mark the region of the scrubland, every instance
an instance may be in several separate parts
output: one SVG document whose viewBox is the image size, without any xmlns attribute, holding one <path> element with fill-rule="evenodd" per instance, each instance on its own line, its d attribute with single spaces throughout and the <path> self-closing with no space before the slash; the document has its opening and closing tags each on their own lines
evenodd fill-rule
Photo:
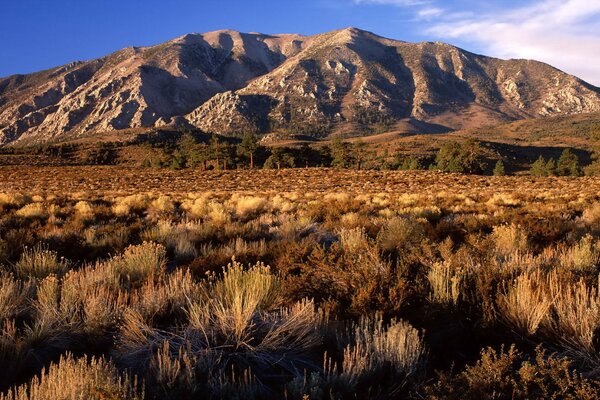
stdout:
<svg viewBox="0 0 600 400">
<path fill-rule="evenodd" d="M 0 193 L 0 399 L 183 399 L 187 398 L 292 399 L 404 398 L 427 399 L 595 399 L 600 397 L 600 277 L 600 180 L 581 178 L 478 177 L 428 172 L 367 172 L 320 170 L 242 171 L 204 173 L 91 168 L 64 168 L 62 176 L 52 169 L 32 168 L 26 176 L 4 169 Z"/>
</svg>

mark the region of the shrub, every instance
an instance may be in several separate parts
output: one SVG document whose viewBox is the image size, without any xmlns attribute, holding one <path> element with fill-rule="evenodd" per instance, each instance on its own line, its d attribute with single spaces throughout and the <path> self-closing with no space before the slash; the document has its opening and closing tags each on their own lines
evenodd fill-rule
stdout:
<svg viewBox="0 0 600 400">
<path fill-rule="evenodd" d="M 491 237 L 494 243 L 497 254 L 505 259 L 514 253 L 524 253 L 527 249 L 527 237 L 522 227 L 514 225 L 502 225 L 500 226 L 495 226 L 491 235 Z"/>
<path fill-rule="evenodd" d="M 162 272 L 166 266 L 166 249 L 161 245 L 149 242 L 145 242 L 141 244 L 129 246 L 121 256 L 114 257 L 109 261 L 114 269 L 124 280 L 134 284 L 139 283 L 152 275 L 156 275 Z"/>
<path fill-rule="evenodd" d="M 7 394 L 0 395 L 1 400 L 51 400 L 62 399 L 66 400 L 83 399 L 131 399 L 140 400 L 144 398 L 144 393 L 139 386 L 136 379 L 132 379 L 126 374 L 120 374 L 113 364 L 102 359 L 84 357 L 75 360 L 70 353 L 60 359 L 58 363 L 54 363 L 42 371 L 41 375 L 33 378 L 27 383 L 21 386 L 10 389 Z"/>
<path fill-rule="evenodd" d="M 320 317 L 311 301 L 299 302 L 288 308 L 278 308 L 280 297 L 279 280 L 271 274 L 268 267 L 258 264 L 246 270 L 236 261 L 223 270 L 222 278 L 213 277 L 200 294 L 189 299 L 187 325 L 180 330 L 167 335 L 146 325 L 139 315 L 128 313 L 119 338 L 119 355 L 127 364 L 146 368 L 146 362 L 154 357 L 155 351 L 166 348 L 164 340 L 169 340 L 170 354 L 180 354 L 203 361 L 202 366 L 198 365 L 194 372 L 200 377 L 220 379 L 233 369 L 241 373 L 249 367 L 257 377 L 271 376 L 275 373 L 295 374 L 299 368 L 310 366 L 304 357 L 320 343 L 318 331 Z M 160 376 L 173 376 L 171 369 L 164 361 L 154 360 Z"/>
<path fill-rule="evenodd" d="M 426 398 L 434 400 L 443 400 L 518 399 L 567 399 L 571 400 L 582 399 L 588 400 L 600 398 L 600 391 L 597 384 L 583 377 L 571 369 L 571 363 L 568 359 L 552 355 L 548 356 L 544 350 L 538 347 L 533 359 L 517 351 L 513 344 L 507 352 L 503 347 L 499 352 L 489 348 L 482 350 L 480 359 L 473 366 L 468 366 L 458 375 L 441 374 L 440 379 L 433 385 L 426 387 Z"/>
<path fill-rule="evenodd" d="M 15 263 L 14 268 L 16 275 L 22 278 L 35 277 L 33 278 L 42 279 L 52 274 L 59 275 L 65 274 L 69 267 L 69 263 L 63 258 L 59 258 L 57 251 L 52 251 L 40 245 L 31 248 L 25 248 L 19 260 Z"/>
<path fill-rule="evenodd" d="M 419 332 L 403 320 L 399 322 L 394 321 L 385 326 L 380 316 L 373 319 L 364 318 L 349 331 L 348 344 L 344 350 L 343 361 L 339 370 L 333 366 L 328 379 L 333 382 L 337 390 L 347 394 L 363 391 L 382 390 L 386 393 L 392 393 L 402 387 L 408 378 L 416 372 L 424 352 Z M 381 377 L 382 371 L 387 371 L 386 381 L 382 381 Z"/>
<path fill-rule="evenodd" d="M 36 203 L 31 203 L 24 206 L 16 211 L 16 215 L 25 218 L 46 218 L 48 215 L 46 208 L 42 203 Z"/>
<path fill-rule="evenodd" d="M 431 287 L 431 292 L 430 297 L 432 301 L 444 304 L 456 305 L 458 303 L 460 296 L 461 282 L 463 278 L 463 271 L 455 269 L 451 263 L 444 261 L 446 262 L 437 262 L 432 265 L 428 273 L 427 277 Z"/>
<path fill-rule="evenodd" d="M 535 334 L 542 323 L 548 317 L 548 313 L 552 304 L 552 300 L 548 295 L 546 289 L 543 285 L 545 279 L 538 273 L 525 273 L 516 278 L 514 282 L 505 286 L 499 295 L 498 306 L 501 317 L 505 322 L 527 336 Z"/>
<path fill-rule="evenodd" d="M 11 275 L 3 274 L 0 277 L 0 323 L 17 317 L 25 311 L 28 307 L 28 303 L 31 292 L 31 285 L 22 281 L 14 279 Z"/>
</svg>

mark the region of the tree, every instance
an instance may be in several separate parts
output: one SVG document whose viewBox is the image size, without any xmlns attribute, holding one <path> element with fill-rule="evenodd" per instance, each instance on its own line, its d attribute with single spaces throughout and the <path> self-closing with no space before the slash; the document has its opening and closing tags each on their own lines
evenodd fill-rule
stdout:
<svg viewBox="0 0 600 400">
<path fill-rule="evenodd" d="M 254 169 L 254 156 L 259 147 L 258 140 L 255 135 L 251 133 L 248 133 L 243 136 L 241 143 L 237 147 L 237 155 L 248 157 L 249 161 L 250 169 Z"/>
<path fill-rule="evenodd" d="M 351 152 L 347 143 L 343 142 L 339 137 L 335 137 L 330 144 L 330 152 L 332 159 L 331 166 L 335 168 L 349 168 L 353 161 Z"/>
<path fill-rule="evenodd" d="M 498 160 L 494 168 L 493 173 L 494 176 L 502 176 L 506 175 L 505 171 L 505 167 L 503 162 L 500 158 L 500 160 Z"/>
<path fill-rule="evenodd" d="M 585 169 L 585 174 L 592 176 L 600 176 L 600 125 L 595 125 L 590 130 L 590 139 L 593 144 L 592 163 L 588 165 Z"/>
<path fill-rule="evenodd" d="M 578 157 L 569 149 L 567 147 L 562 153 L 557 163 L 556 168 L 556 174 L 559 176 L 580 176 L 581 174 Z"/>
<path fill-rule="evenodd" d="M 533 176 L 542 177 L 547 176 L 549 175 L 547 167 L 547 163 L 543 156 L 540 156 L 531 166 L 530 170 L 530 174 Z"/>
<path fill-rule="evenodd" d="M 546 164 L 546 176 L 555 176 L 556 174 L 556 161 L 552 158 L 550 158 Z"/>
<path fill-rule="evenodd" d="M 178 150 L 174 152 L 170 167 L 173 169 L 178 170 L 182 169 L 186 167 L 186 156 L 180 151 Z"/>
<path fill-rule="evenodd" d="M 363 162 L 368 159 L 367 148 L 366 144 L 362 140 L 358 140 L 352 147 L 351 152 L 352 153 L 350 157 L 355 161 L 356 167 L 357 170 L 361 170 Z"/>
<path fill-rule="evenodd" d="M 224 156 L 224 146 L 219 140 L 218 136 L 213 134 L 210 141 L 209 148 L 209 158 L 216 161 L 216 169 L 220 169 L 220 161 Z"/>
<path fill-rule="evenodd" d="M 291 153 L 285 149 L 277 148 L 273 148 L 270 155 L 265 162 L 264 168 L 271 169 L 275 168 L 279 169 L 283 167 L 284 168 L 293 168 L 295 165 L 295 159 Z"/>
<path fill-rule="evenodd" d="M 297 153 L 298 155 L 298 160 L 300 165 L 306 167 L 304 168 L 308 168 L 312 157 L 313 151 L 310 146 L 306 143 L 303 143 L 299 149 Z"/>
<path fill-rule="evenodd" d="M 482 173 L 486 166 L 483 157 L 483 150 L 477 140 L 470 139 L 463 143 L 453 142 L 449 142 L 444 144 L 439 150 L 436 156 L 434 168 L 440 170 L 447 172 L 455 172 L 473 174 L 477 174 Z"/>
</svg>

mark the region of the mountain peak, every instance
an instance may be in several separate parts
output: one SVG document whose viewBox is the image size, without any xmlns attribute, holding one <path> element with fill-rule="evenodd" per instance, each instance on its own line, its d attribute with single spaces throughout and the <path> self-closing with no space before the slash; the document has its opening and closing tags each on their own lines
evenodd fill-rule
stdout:
<svg viewBox="0 0 600 400">
<path fill-rule="evenodd" d="M 251 130 L 259 133 L 280 130 L 295 130 L 310 135 L 342 132 L 369 131 L 369 126 L 410 118 L 450 129 L 456 129 L 517 119 L 600 111 L 600 90 L 556 69 L 541 63 L 496 59 L 473 54 L 443 43 L 409 43 L 385 38 L 353 26 L 342 29 L 317 35 L 242 33 L 232 30 L 188 34 L 159 45 L 119 51 L 99 59 L 28 75 L 0 79 L 0 144 L 12 142 L 39 142 L 101 131 L 157 126 L 184 118 L 204 130 L 227 134 Z"/>
</svg>

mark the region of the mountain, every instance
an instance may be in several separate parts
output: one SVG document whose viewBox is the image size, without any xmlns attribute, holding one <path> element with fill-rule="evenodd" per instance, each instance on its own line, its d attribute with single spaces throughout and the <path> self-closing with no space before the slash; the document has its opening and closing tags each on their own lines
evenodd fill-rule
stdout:
<svg viewBox="0 0 600 400">
<path fill-rule="evenodd" d="M 354 27 L 313 36 L 246 34 L 233 31 L 219 31 L 202 34 L 190 34 L 156 46 L 125 49 L 96 60 L 75 63 L 30 75 L 18 75 L 0 79 L 0 143 L 29 143 L 128 128 L 191 124 L 204 130 L 224 134 L 234 134 L 246 131 L 266 133 L 280 130 L 314 136 L 343 132 L 369 133 L 369 127 L 391 128 L 400 124 L 418 126 L 425 131 L 464 129 L 514 120 L 600 111 L 600 89 L 543 63 L 526 60 L 503 60 L 477 55 L 444 43 L 410 43 L 387 39 Z"/>
</svg>

